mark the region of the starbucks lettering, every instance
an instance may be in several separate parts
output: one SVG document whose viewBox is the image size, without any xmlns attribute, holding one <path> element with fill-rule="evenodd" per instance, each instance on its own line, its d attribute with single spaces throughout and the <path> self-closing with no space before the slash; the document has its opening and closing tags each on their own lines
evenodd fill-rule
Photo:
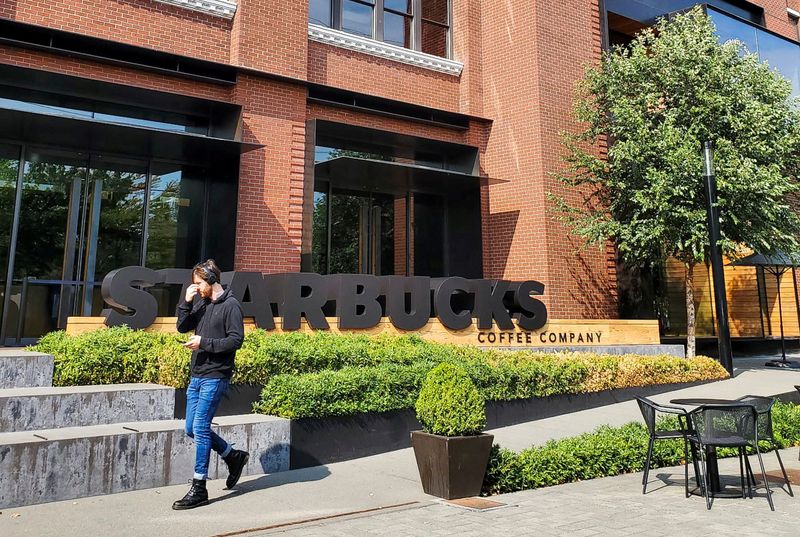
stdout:
<svg viewBox="0 0 800 537">
<path fill-rule="evenodd" d="M 312 329 L 329 330 L 328 317 L 336 316 L 340 329 L 367 329 L 375 326 L 386 316 L 397 329 L 408 331 L 420 329 L 434 316 L 448 329 L 456 331 L 470 327 L 476 317 L 480 329 L 489 329 L 495 324 L 502 330 L 513 329 L 513 318 L 521 329 L 534 332 L 547 324 L 547 308 L 537 297 L 544 293 L 544 285 L 536 281 L 512 282 L 501 280 L 388 276 L 379 277 L 362 274 L 321 275 L 313 273 L 288 273 L 265 275 L 255 272 L 229 272 L 222 275 L 222 284 L 228 286 L 242 305 L 244 316 L 254 318 L 256 326 L 268 330 L 275 329 L 275 316 L 282 318 L 282 330 L 298 330 L 303 316 Z M 108 307 L 102 314 L 108 327 L 124 325 L 138 329 L 148 328 L 156 320 L 158 305 L 155 297 L 146 290 L 156 285 L 190 283 L 190 269 L 170 269 L 154 270 L 136 266 L 130 266 L 111 271 L 102 283 L 102 296 Z"/>
</svg>

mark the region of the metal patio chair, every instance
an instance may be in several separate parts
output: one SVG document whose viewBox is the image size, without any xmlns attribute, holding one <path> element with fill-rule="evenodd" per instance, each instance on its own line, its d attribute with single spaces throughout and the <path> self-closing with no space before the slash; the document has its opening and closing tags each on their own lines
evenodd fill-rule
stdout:
<svg viewBox="0 0 800 537">
<path fill-rule="evenodd" d="M 679 407 L 659 404 L 644 397 L 636 396 L 637 401 L 645 422 L 649 435 L 649 444 L 644 469 L 644 473 L 642 481 L 642 493 L 645 495 L 655 440 L 670 439 L 683 439 L 684 443 L 685 477 L 685 495 L 689 498 L 689 473 L 688 469 L 689 461 L 689 437 L 691 433 L 687 411 Z M 673 430 L 657 430 L 656 423 L 659 414 L 674 415 L 678 417 L 679 429 Z M 697 461 L 693 457 L 696 481 L 700 485 Z"/>
<path fill-rule="evenodd" d="M 793 493 L 789 479 L 780 455 L 778 447 L 774 437 L 773 425 L 771 411 L 776 400 L 771 397 L 747 395 L 736 400 L 746 404 L 751 404 L 756 408 L 758 416 L 758 437 L 759 441 L 768 441 L 776 454 L 783 476 L 787 486 L 789 495 L 793 497 Z M 750 478 L 752 476 L 752 471 L 748 460 L 747 464 Z"/>
<path fill-rule="evenodd" d="M 764 465 L 758 445 L 759 438 L 758 427 L 758 413 L 755 406 L 751 404 L 738 403 L 725 405 L 704 405 L 692 411 L 689 415 L 694 435 L 689 438 L 690 442 L 697 443 L 703 464 L 703 479 L 707 509 L 711 509 L 713 493 L 710 489 L 708 479 L 708 462 L 705 449 L 719 447 L 738 448 L 739 456 L 742 497 L 745 497 L 745 470 L 743 462 L 746 458 L 744 451 L 746 447 L 752 447 L 758 458 L 767 493 L 767 500 L 773 512 L 774 507 Z M 747 486 L 751 497 L 750 479 L 748 475 Z"/>
</svg>

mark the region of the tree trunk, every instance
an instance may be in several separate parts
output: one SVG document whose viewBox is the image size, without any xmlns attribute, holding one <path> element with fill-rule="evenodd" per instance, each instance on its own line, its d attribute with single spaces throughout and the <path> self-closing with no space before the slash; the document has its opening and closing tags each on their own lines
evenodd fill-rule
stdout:
<svg viewBox="0 0 800 537">
<path fill-rule="evenodd" d="M 687 337 L 686 358 L 694 358 L 696 349 L 696 313 L 694 295 L 694 287 L 693 274 L 695 265 L 694 261 L 686 264 L 686 302 L 687 324 Z"/>
</svg>

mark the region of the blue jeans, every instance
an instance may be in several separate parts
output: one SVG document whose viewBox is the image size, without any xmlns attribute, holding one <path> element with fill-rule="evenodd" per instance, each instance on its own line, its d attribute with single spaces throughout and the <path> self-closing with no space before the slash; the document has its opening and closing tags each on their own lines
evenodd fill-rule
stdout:
<svg viewBox="0 0 800 537">
<path fill-rule="evenodd" d="M 230 452 L 231 448 L 221 437 L 211 430 L 211 423 L 222 397 L 228 386 L 230 380 L 226 379 L 192 377 L 187 392 L 186 424 L 185 429 L 187 435 L 194 439 L 196 448 L 196 459 L 194 473 L 194 479 L 207 480 L 211 449 L 224 457 Z"/>
</svg>

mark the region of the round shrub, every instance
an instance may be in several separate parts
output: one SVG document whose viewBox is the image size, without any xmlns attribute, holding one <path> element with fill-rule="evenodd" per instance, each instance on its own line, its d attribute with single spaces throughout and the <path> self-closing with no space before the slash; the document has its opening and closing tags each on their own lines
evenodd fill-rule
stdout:
<svg viewBox="0 0 800 537">
<path fill-rule="evenodd" d="M 416 416 L 427 432 L 445 436 L 457 436 L 478 434 L 486 424 L 484 401 L 468 374 L 461 368 L 449 363 L 442 363 L 430 371 L 423 382 L 416 404 Z"/>
</svg>

